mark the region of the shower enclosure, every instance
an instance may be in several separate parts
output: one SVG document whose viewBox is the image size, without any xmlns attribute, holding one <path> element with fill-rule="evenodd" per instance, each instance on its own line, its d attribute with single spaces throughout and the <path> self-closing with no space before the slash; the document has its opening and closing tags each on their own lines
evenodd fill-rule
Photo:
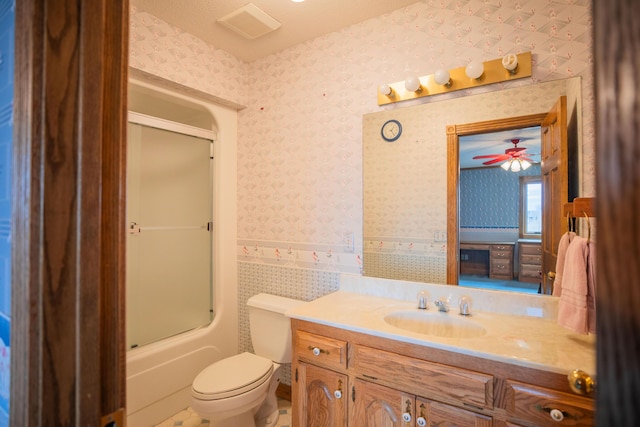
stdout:
<svg viewBox="0 0 640 427">
<path fill-rule="evenodd" d="M 151 116 L 130 112 L 128 130 L 127 187 L 127 255 L 126 286 L 127 342 L 128 348 L 134 348 L 207 325 L 213 320 L 212 271 L 213 205 L 212 175 L 213 159 L 213 132 Z"/>
</svg>

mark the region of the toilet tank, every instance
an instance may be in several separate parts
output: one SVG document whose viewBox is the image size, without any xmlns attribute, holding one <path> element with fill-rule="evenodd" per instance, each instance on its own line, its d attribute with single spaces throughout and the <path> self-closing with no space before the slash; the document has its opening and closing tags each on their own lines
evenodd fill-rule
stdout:
<svg viewBox="0 0 640 427">
<path fill-rule="evenodd" d="M 255 354 L 272 360 L 278 363 L 291 363 L 292 352 L 290 319 L 284 315 L 285 312 L 304 303 L 303 301 L 262 293 L 249 298 L 247 303 L 249 314 L 251 339 Z"/>
</svg>

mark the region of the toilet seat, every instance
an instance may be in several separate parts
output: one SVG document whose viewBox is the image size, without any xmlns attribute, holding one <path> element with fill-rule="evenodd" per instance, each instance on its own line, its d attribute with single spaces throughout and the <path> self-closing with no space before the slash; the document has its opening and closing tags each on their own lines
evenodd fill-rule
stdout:
<svg viewBox="0 0 640 427">
<path fill-rule="evenodd" d="M 245 352 L 213 363 L 203 370 L 194 380 L 192 386 L 192 397 L 203 400 L 214 400 L 227 398 L 240 395 L 258 387 L 269 379 L 274 369 L 273 361 L 251 353 Z"/>
</svg>

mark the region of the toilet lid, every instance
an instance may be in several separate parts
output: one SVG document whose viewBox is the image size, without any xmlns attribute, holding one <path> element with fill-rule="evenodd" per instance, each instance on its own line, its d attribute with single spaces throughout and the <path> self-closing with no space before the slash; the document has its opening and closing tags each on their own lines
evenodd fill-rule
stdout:
<svg viewBox="0 0 640 427">
<path fill-rule="evenodd" d="M 194 396 L 200 399 L 207 400 L 220 399 L 235 396 L 255 388 L 267 380 L 273 371 L 273 361 L 259 356 L 246 352 L 241 354 L 224 359 L 210 365 L 197 375 L 192 385 L 192 391 Z"/>
</svg>

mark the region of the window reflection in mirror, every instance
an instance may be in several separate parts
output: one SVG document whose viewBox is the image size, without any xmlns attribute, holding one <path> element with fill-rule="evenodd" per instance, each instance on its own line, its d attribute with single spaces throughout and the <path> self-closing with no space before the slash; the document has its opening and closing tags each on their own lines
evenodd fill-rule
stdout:
<svg viewBox="0 0 640 427">
<path fill-rule="evenodd" d="M 540 177 L 530 176 L 520 177 L 520 193 L 521 197 L 520 210 L 520 238 L 540 238 L 542 231 L 542 183 Z"/>
</svg>

